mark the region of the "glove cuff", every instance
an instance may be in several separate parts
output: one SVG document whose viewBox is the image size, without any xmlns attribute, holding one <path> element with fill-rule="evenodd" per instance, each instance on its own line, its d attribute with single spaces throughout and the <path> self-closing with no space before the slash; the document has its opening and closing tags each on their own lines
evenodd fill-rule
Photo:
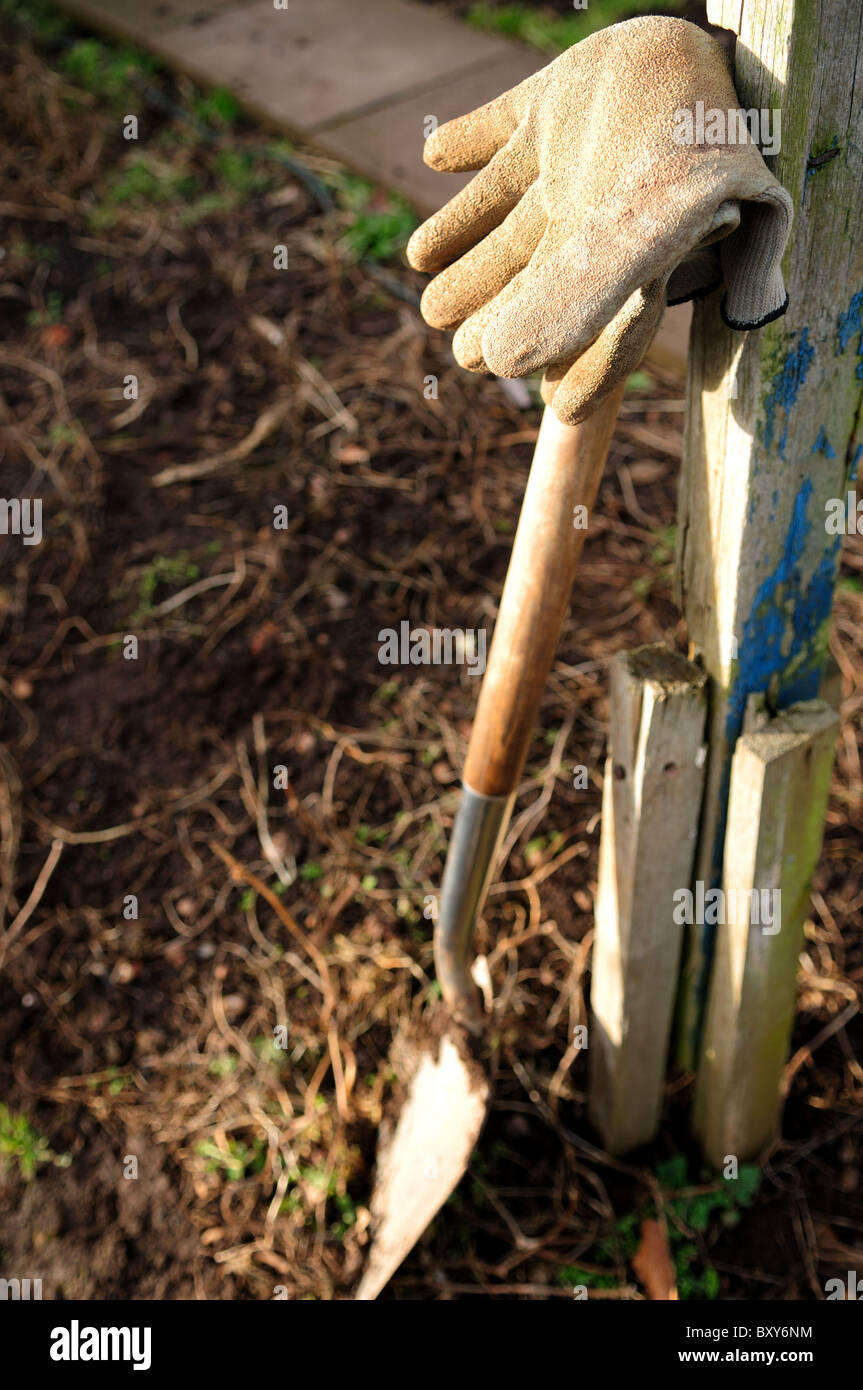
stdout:
<svg viewBox="0 0 863 1390">
<path fill-rule="evenodd" d="M 729 316 L 727 295 L 723 296 L 720 306 L 721 317 L 728 328 L 740 331 L 750 331 L 760 328 L 786 314 L 789 302 L 789 297 L 786 293 L 783 301 L 779 307 L 768 313 L 758 321 L 736 321 Z"/>
<path fill-rule="evenodd" d="M 792 202 L 786 190 L 779 183 L 774 183 L 756 197 L 740 202 L 741 220 L 738 229 L 718 246 L 726 288 L 721 314 L 727 326 L 741 330 L 756 329 L 783 315 L 788 305 L 781 264 L 792 221 Z"/>
</svg>

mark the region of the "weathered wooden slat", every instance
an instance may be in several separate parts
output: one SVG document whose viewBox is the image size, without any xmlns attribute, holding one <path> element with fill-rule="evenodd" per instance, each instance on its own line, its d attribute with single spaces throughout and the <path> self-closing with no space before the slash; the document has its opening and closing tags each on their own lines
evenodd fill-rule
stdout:
<svg viewBox="0 0 863 1390">
<path fill-rule="evenodd" d="M 591 1116 L 609 1153 L 622 1153 L 652 1139 L 659 1122 L 683 927 L 674 922 L 674 893 L 689 886 L 703 783 L 706 674 L 664 646 L 651 646 L 618 655 L 612 663 L 609 751 L 605 772 L 591 1000 L 589 1104 Z"/>
<path fill-rule="evenodd" d="M 755 713 L 754 722 L 763 729 L 740 736 L 733 756 L 721 904 L 715 953 L 696 1089 L 695 1128 L 707 1160 L 718 1169 L 733 1155 L 740 1161 L 756 1156 L 774 1135 L 779 1109 L 781 1071 L 788 1054 L 795 1004 L 795 982 L 809 900 L 809 884 L 819 856 L 839 718 L 824 701 L 798 703 L 771 722 Z"/>
<path fill-rule="evenodd" d="M 712 21 L 738 32 L 734 78 L 743 108 L 781 112 L 781 149 L 768 163 L 795 200 L 795 225 L 784 269 L 790 300 L 787 316 L 751 334 L 726 329 L 719 315 L 720 292 L 695 307 L 690 347 L 686 436 L 679 505 L 677 580 L 693 646 L 711 677 L 711 717 L 705 802 L 696 871 L 705 882 L 718 883 L 721 867 L 731 758 L 750 693 L 767 690 L 775 709 L 818 696 L 841 540 L 825 530 L 825 503 L 845 495 L 863 450 L 863 230 L 860 225 L 863 178 L 863 9 L 858 0 L 782 0 L 724 0 L 707 6 Z M 693 1065 L 713 945 L 710 930 L 689 933 L 679 1005 L 678 1057 Z"/>
</svg>

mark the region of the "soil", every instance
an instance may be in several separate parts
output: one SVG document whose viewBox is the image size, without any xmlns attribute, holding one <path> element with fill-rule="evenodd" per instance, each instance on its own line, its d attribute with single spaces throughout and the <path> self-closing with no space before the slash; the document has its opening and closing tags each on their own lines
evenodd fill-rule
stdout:
<svg viewBox="0 0 863 1390">
<path fill-rule="evenodd" d="M 293 1299 L 349 1298 L 365 1257 L 375 1136 L 392 1081 L 386 1055 L 400 1019 L 434 997 L 428 897 L 437 891 L 478 684 L 463 668 L 380 666 L 378 633 L 399 624 L 492 629 L 539 414 L 454 366 L 445 336 L 426 329 L 414 307 L 421 281 L 400 260 L 364 265 L 351 249 L 357 187 L 339 168 L 208 109 L 206 138 L 187 122 L 203 98 L 189 83 L 130 62 L 96 92 L 68 62 L 76 31 L 31 40 L 5 20 L 0 104 L 17 141 L 1 154 L 8 225 L 2 266 L 3 496 L 42 498 L 44 542 L 30 547 L 4 536 L 0 553 L 1 828 L 0 1100 L 51 1147 L 28 1180 L 14 1155 L 0 1153 L 0 1276 L 43 1278 L 45 1298 L 271 1298 L 279 1286 Z M 585 1020 L 610 656 L 655 641 L 685 652 L 686 632 L 670 595 L 682 387 L 652 369 L 631 383 L 526 772 L 513 847 L 478 934 L 497 994 L 494 1106 L 466 1180 L 387 1291 L 388 1299 L 571 1297 L 572 1268 L 593 1270 L 607 1297 L 629 1297 L 636 1283 L 624 1232 L 655 1202 L 657 1164 L 683 1154 L 689 1187 L 706 1182 L 688 1132 L 691 1077 L 673 1075 L 659 1138 L 623 1168 L 596 1151 L 585 1113 L 586 1058 L 562 1065 L 573 1026 Z M 715 1270 L 720 1298 L 813 1298 L 863 1232 L 859 1176 L 863 1025 L 848 1009 L 863 981 L 863 833 L 859 741 L 863 544 L 849 537 L 832 638 L 847 700 L 826 836 L 807 935 L 794 1047 L 801 1049 L 778 1141 L 743 1220 L 686 1228 L 692 1268 Z M 132 146 L 121 135 L 125 112 L 140 112 L 143 137 Z M 374 191 L 362 216 L 389 217 L 387 196 Z M 573 765 L 589 768 L 589 788 L 573 790 Z M 287 246 L 289 271 L 274 270 L 273 246 Z M 337 205 L 327 212 L 313 190 L 324 185 Z M 123 397 L 129 374 L 139 377 L 138 400 Z"/>
</svg>

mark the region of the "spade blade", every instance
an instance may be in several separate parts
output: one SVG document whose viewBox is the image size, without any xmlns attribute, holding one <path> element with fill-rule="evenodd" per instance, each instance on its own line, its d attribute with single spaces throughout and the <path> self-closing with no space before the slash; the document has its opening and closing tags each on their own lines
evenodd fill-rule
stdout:
<svg viewBox="0 0 863 1390">
<path fill-rule="evenodd" d="M 371 1203 L 373 1238 L 368 1264 L 355 1298 L 366 1302 L 375 1299 L 462 1178 L 484 1122 L 489 1098 L 489 1083 L 480 1066 L 473 1061 L 456 1027 L 441 1037 L 436 1054 L 428 1046 L 403 1042 L 398 1059 L 402 1076 L 409 1076 L 406 1096 L 395 1125 L 380 1141 L 377 1160 L 377 1177 Z"/>
</svg>

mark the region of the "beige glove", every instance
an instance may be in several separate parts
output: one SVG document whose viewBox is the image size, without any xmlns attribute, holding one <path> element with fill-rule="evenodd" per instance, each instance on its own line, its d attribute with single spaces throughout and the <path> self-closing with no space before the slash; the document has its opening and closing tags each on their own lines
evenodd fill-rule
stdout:
<svg viewBox="0 0 863 1390">
<path fill-rule="evenodd" d="M 565 423 L 580 421 L 642 359 L 666 303 L 682 302 L 726 283 L 722 314 L 734 328 L 756 328 L 782 314 L 788 304 L 780 266 L 792 219 L 792 199 L 768 170 L 755 143 L 680 145 L 681 111 L 695 112 L 696 101 L 726 113 L 739 107 L 722 49 L 709 35 L 683 20 L 648 17 L 625 22 L 595 33 L 486 106 L 441 126 L 425 143 L 425 162 L 448 171 L 481 170 L 463 190 L 413 234 L 406 253 L 414 269 L 437 273 L 422 297 L 425 321 L 438 328 L 458 327 L 452 346 L 458 363 L 471 370 L 515 378 L 543 370 L 542 397 Z"/>
</svg>

